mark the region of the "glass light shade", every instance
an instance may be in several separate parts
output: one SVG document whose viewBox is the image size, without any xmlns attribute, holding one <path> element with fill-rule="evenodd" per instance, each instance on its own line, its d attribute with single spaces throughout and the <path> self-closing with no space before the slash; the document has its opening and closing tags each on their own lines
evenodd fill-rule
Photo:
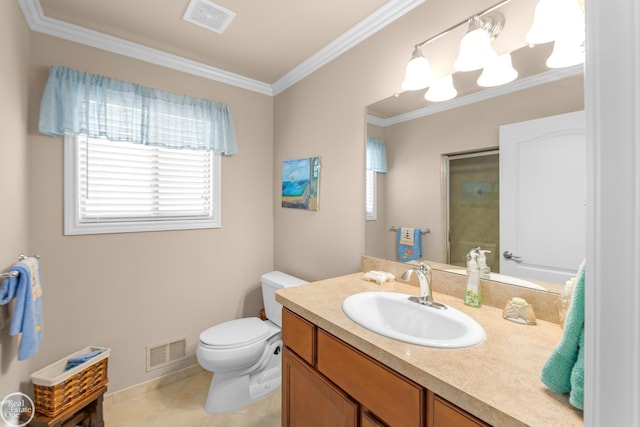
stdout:
<svg viewBox="0 0 640 427">
<path fill-rule="evenodd" d="M 558 0 L 540 0 L 536 6 L 534 14 L 534 19 L 531 27 L 527 33 L 525 39 L 528 44 L 533 45 L 547 43 L 555 40 L 558 27 L 561 25 L 561 18 L 557 11 Z"/>
<path fill-rule="evenodd" d="M 527 33 L 525 38 L 528 44 L 532 45 L 541 44 L 557 40 L 558 38 L 565 37 L 581 38 L 580 42 L 584 40 L 584 14 L 577 0 L 540 0 L 535 9 L 533 24 Z"/>
<path fill-rule="evenodd" d="M 516 79 L 518 75 L 518 73 L 513 67 L 510 53 L 506 53 L 499 56 L 488 62 L 477 81 L 478 85 L 484 87 L 493 87 L 508 83 Z"/>
<path fill-rule="evenodd" d="M 404 80 L 401 85 L 401 88 L 408 91 L 423 89 L 429 86 L 431 81 L 430 66 L 429 61 L 423 56 L 418 48 L 416 48 L 413 53 L 412 58 L 408 64 L 407 64 L 405 76 Z"/>
<path fill-rule="evenodd" d="M 432 102 L 440 102 L 449 100 L 457 96 L 457 91 L 453 85 L 452 75 L 449 75 L 436 79 L 431 85 L 425 94 L 425 99 Z"/>
<path fill-rule="evenodd" d="M 585 16 L 576 0 L 562 0 L 564 4 L 563 11 L 563 21 L 562 25 L 557 32 L 556 40 L 562 39 L 579 46 L 585 41 Z"/>
<path fill-rule="evenodd" d="M 580 64 L 585 61 L 585 55 L 583 43 L 577 43 L 573 38 L 562 38 L 554 41 L 554 48 L 551 55 L 549 57 L 546 62 L 547 67 L 552 68 L 564 68 Z"/>
<path fill-rule="evenodd" d="M 461 41 L 459 54 L 454 64 L 454 68 L 459 71 L 471 71 L 483 68 L 486 63 L 497 55 L 491 46 L 491 41 L 489 33 L 485 30 L 481 28 L 477 28 L 467 32 Z"/>
</svg>

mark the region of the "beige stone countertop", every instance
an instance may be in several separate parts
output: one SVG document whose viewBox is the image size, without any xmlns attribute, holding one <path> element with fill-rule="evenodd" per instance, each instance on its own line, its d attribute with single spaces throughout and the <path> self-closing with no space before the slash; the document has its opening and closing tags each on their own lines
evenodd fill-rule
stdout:
<svg viewBox="0 0 640 427">
<path fill-rule="evenodd" d="M 342 301 L 352 294 L 368 291 L 388 291 L 417 295 L 418 290 L 415 286 L 396 281 L 382 286 L 362 280 L 363 272 L 279 290 L 275 298 L 285 307 L 375 359 L 493 426 L 583 426 L 582 412 L 575 409 L 568 403 L 568 395 L 559 395 L 550 391 L 539 379 L 542 367 L 561 338 L 562 331 L 558 324 L 538 320 L 537 325 L 525 325 L 503 320 L 501 309 L 484 305 L 480 309 L 465 306 L 459 298 L 434 292 L 434 300 L 456 308 L 473 318 L 485 329 L 487 337 L 484 342 L 473 347 L 461 349 L 438 349 L 406 343 L 387 338 L 365 329 L 348 318 L 342 311 Z"/>
</svg>

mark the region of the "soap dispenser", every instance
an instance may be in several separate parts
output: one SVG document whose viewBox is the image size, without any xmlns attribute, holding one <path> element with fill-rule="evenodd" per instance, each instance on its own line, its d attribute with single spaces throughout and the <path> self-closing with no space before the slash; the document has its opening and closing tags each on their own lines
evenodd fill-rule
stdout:
<svg viewBox="0 0 640 427">
<path fill-rule="evenodd" d="M 469 264 L 471 260 L 474 256 L 478 256 L 480 248 L 479 246 L 473 248 L 467 253 L 466 258 L 466 263 L 467 261 L 466 267 L 466 271 L 468 277 L 469 274 Z"/>
<path fill-rule="evenodd" d="M 481 307 L 482 301 L 480 289 L 479 276 L 479 271 L 476 259 L 477 254 L 473 253 L 468 263 L 468 275 L 466 288 L 464 300 L 464 304 L 469 306 L 476 307 Z"/>
<path fill-rule="evenodd" d="M 478 262 L 479 276 L 482 279 L 490 279 L 490 272 L 491 274 L 490 268 L 487 264 L 486 259 L 486 253 L 491 253 L 491 251 L 487 250 L 479 250 Z"/>
</svg>

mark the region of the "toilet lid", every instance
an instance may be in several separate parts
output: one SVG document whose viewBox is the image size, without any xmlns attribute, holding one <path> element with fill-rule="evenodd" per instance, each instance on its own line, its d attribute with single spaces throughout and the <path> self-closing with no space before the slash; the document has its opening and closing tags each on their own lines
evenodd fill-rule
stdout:
<svg viewBox="0 0 640 427">
<path fill-rule="evenodd" d="M 219 348 L 232 347 L 237 347 L 251 344 L 265 338 L 269 335 L 269 328 L 263 321 L 256 317 L 245 318 L 228 321 L 214 326 L 201 333 L 200 337 L 200 341 L 207 346 Z"/>
</svg>

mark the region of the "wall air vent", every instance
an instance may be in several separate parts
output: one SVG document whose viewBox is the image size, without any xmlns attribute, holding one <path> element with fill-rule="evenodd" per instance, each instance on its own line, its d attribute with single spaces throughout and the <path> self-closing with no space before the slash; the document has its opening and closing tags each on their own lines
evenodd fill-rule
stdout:
<svg viewBox="0 0 640 427">
<path fill-rule="evenodd" d="M 218 33 L 223 33 L 236 15 L 233 11 L 227 9 L 219 5 L 207 0 L 192 0 L 189 5 L 183 17 L 184 20 Z"/>
<path fill-rule="evenodd" d="M 181 339 L 172 342 L 154 346 L 152 347 L 147 347 L 147 372 L 152 370 L 169 364 L 187 358 L 186 349 L 186 339 Z"/>
</svg>

